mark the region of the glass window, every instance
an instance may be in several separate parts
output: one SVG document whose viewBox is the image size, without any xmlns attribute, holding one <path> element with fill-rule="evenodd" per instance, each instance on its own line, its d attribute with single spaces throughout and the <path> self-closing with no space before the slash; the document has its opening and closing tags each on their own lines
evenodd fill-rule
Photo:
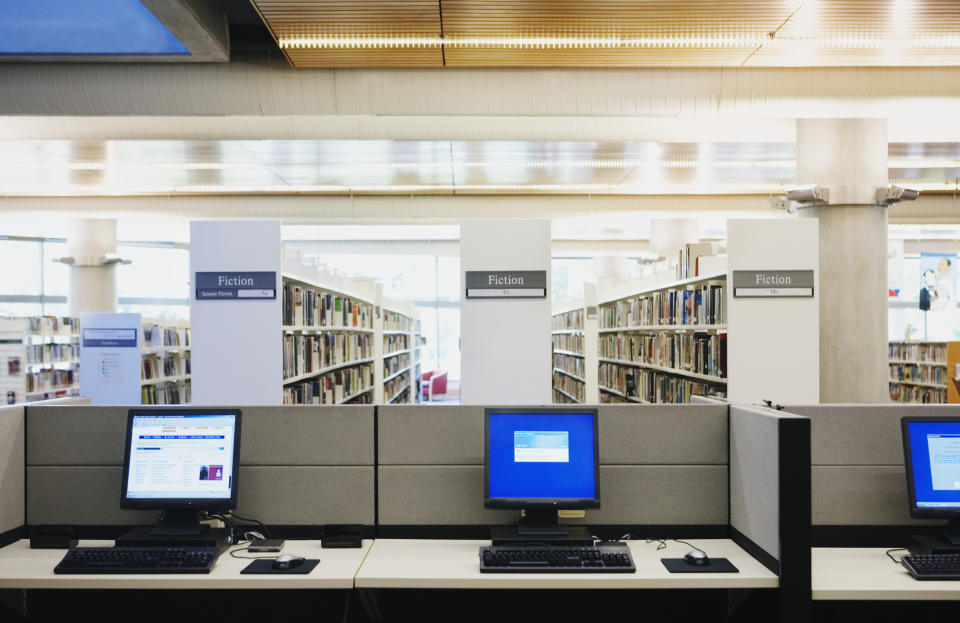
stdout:
<svg viewBox="0 0 960 623">
<path fill-rule="evenodd" d="M 460 257 L 447 257 L 437 256 L 437 299 L 443 301 L 454 301 L 459 302 L 461 298 L 460 277 Z"/>
<path fill-rule="evenodd" d="M 121 299 L 118 305 L 118 311 L 122 313 L 140 313 L 143 318 L 158 319 L 158 318 L 175 319 L 189 319 L 190 315 L 190 309 L 189 305 L 155 305 L 127 304 Z"/>
<path fill-rule="evenodd" d="M 190 295 L 189 284 L 189 253 L 186 249 L 171 247 L 118 246 L 118 253 L 122 258 L 133 260 L 131 265 L 122 265 L 117 268 L 118 290 L 118 298 L 170 298 L 188 300 Z"/>
<path fill-rule="evenodd" d="M 59 262 L 53 262 L 55 258 L 65 257 L 68 253 L 67 243 L 63 242 L 43 242 L 43 288 L 45 296 L 68 296 L 69 292 L 70 266 Z M 51 314 L 54 312 L 46 312 Z"/>
<path fill-rule="evenodd" d="M 0 295 L 40 295 L 42 291 L 41 269 L 42 255 L 42 245 L 37 241 L 0 240 Z"/>
<path fill-rule="evenodd" d="M 438 368 L 448 371 L 448 379 L 457 380 L 461 379 L 460 339 L 460 308 L 438 308 L 438 332 Z"/>
<path fill-rule="evenodd" d="M 14 317 L 42 315 L 42 307 L 40 303 L 18 303 L 0 302 L 0 317 Z"/>
</svg>

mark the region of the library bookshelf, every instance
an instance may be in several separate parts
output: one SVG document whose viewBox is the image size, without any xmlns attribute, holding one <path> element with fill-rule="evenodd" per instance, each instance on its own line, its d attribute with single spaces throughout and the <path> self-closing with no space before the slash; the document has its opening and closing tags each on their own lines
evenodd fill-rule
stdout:
<svg viewBox="0 0 960 623">
<path fill-rule="evenodd" d="M 951 344 L 960 346 L 959 342 L 895 341 L 891 341 L 888 346 L 889 350 L 889 389 L 891 401 L 901 403 L 932 404 L 944 404 L 948 402 L 948 385 L 952 382 L 948 373 L 948 349 L 952 351 Z"/>
<path fill-rule="evenodd" d="M 141 403 L 147 405 L 162 405 L 189 404 L 191 399 L 191 385 L 190 381 L 191 367 L 191 345 L 189 321 L 165 319 L 141 319 L 142 334 L 141 347 Z"/>
<path fill-rule="evenodd" d="M 41 316 L 35 317 L 0 318 L 0 393 L 7 404 L 28 402 L 79 395 L 79 324 L 77 318 L 65 317 Z"/>
<path fill-rule="evenodd" d="M 580 404 L 586 402 L 587 385 L 586 374 L 586 363 L 585 308 L 581 306 L 552 314 L 552 402 L 562 404 Z"/>
<path fill-rule="evenodd" d="M 599 303 L 598 376 L 601 403 L 687 403 L 692 395 L 725 396 L 727 385 L 726 353 L 727 337 L 726 312 L 726 273 L 715 273 L 666 284 Z"/>
<path fill-rule="evenodd" d="M 382 404 L 411 404 L 417 399 L 415 385 L 419 377 L 415 375 L 417 349 L 414 340 L 419 330 L 415 326 L 415 320 L 412 315 L 397 309 L 384 306 L 381 310 L 382 336 Z"/>
</svg>

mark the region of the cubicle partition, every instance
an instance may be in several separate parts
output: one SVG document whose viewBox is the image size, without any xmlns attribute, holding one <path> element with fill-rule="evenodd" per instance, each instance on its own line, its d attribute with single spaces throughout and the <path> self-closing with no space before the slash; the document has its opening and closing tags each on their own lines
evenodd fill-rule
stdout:
<svg viewBox="0 0 960 623">
<path fill-rule="evenodd" d="M 332 523 L 375 525 L 374 408 L 367 406 L 333 407 L 294 406 L 278 407 L 241 407 L 243 414 L 237 515 L 258 519 L 270 525 L 309 527 Z M 65 524 L 100 527 L 155 523 L 156 512 L 128 511 L 119 508 L 127 407 L 28 406 L 26 413 L 26 524 Z"/>
<path fill-rule="evenodd" d="M 20 537 L 20 532 L 25 523 L 25 461 L 24 457 L 25 439 L 25 411 L 23 405 L 0 406 L 0 547 Z"/>
<path fill-rule="evenodd" d="M 900 419 L 905 416 L 946 417 L 960 417 L 960 406 L 948 405 L 866 404 L 788 406 L 785 411 L 811 417 L 812 453 L 812 511 L 813 541 L 815 546 L 889 546 L 903 541 L 904 534 L 944 522 L 916 520 L 909 517 Z"/>
</svg>

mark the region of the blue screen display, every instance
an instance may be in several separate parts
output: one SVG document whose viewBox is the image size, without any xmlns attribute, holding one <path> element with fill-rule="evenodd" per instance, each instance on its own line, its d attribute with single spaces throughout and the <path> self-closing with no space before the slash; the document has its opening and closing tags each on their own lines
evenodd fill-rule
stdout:
<svg viewBox="0 0 960 623">
<path fill-rule="evenodd" d="M 908 422 L 908 430 L 915 494 L 915 502 L 918 509 L 960 509 L 960 422 L 952 421 L 942 422 Z"/>
<path fill-rule="evenodd" d="M 488 435 L 489 497 L 527 500 L 532 499 L 592 499 L 596 496 L 595 483 L 595 462 L 594 417 L 592 413 L 517 413 L 490 413 Z"/>
</svg>

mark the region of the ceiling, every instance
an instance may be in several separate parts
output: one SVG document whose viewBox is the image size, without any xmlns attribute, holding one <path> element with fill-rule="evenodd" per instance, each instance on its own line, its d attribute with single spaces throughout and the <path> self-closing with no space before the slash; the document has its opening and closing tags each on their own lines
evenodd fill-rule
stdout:
<svg viewBox="0 0 960 623">
<path fill-rule="evenodd" d="M 603 67 L 740 67 L 883 66 L 936 66 L 960 64 L 960 1 L 943 0 L 503 0 L 251 0 L 274 37 L 294 67 Z"/>
<path fill-rule="evenodd" d="M 794 143 L 669 143 L 647 142 L 269 140 L 172 141 L 162 140 L 76 141 L 35 140 L 31 141 L 0 141 L 0 196 L 198 195 L 225 194 L 397 195 L 460 194 L 664 195 L 771 194 L 802 181 L 797 180 Z M 890 182 L 928 192 L 957 192 L 960 175 L 960 143 L 890 143 Z"/>
</svg>

